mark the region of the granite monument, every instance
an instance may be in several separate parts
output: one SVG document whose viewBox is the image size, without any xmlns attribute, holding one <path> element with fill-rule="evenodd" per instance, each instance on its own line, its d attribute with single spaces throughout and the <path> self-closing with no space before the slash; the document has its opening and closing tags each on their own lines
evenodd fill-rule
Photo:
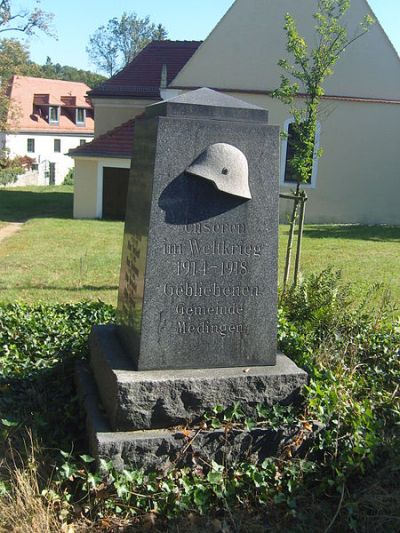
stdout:
<svg viewBox="0 0 400 533">
<path fill-rule="evenodd" d="M 298 396 L 308 377 L 282 354 L 277 354 L 277 294 L 279 127 L 268 125 L 268 114 L 266 110 L 208 89 L 200 89 L 148 107 L 143 117 L 136 120 L 126 217 L 118 305 L 119 325 L 95 327 L 90 338 L 92 370 L 107 419 L 102 421 L 94 412 L 95 401 L 86 396 L 93 447 L 98 455 L 108 455 L 123 464 L 127 462 L 154 466 L 175 452 L 177 435 L 167 429 L 194 421 L 215 404 L 227 407 L 237 400 L 249 408 L 259 403 L 293 402 Z"/>
</svg>

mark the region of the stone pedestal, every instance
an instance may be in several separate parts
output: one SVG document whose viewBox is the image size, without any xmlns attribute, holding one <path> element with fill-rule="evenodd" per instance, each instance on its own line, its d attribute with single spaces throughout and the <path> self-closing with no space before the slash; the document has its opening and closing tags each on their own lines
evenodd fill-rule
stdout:
<svg viewBox="0 0 400 533">
<path fill-rule="evenodd" d="M 194 434 L 181 431 L 189 423 L 196 423 L 206 411 L 218 404 L 226 408 L 239 401 L 243 410 L 250 412 L 258 404 L 292 404 L 298 401 L 303 387 L 307 382 L 307 374 L 281 353 L 277 355 L 277 365 L 271 366 L 163 371 L 136 371 L 131 360 L 124 351 L 117 335 L 115 326 L 100 326 L 94 328 L 90 338 L 91 369 L 80 366 L 77 375 L 78 388 L 85 407 L 92 454 L 97 457 L 111 458 L 117 467 L 140 466 L 147 468 L 157 468 L 177 459 Z M 237 431 L 232 433 L 227 442 L 223 431 L 203 431 L 190 446 L 189 457 L 194 453 L 217 460 L 222 453 L 229 453 L 236 461 L 241 454 L 256 461 L 276 452 L 278 446 L 287 435 L 271 430 L 254 429 L 253 433 Z"/>
</svg>

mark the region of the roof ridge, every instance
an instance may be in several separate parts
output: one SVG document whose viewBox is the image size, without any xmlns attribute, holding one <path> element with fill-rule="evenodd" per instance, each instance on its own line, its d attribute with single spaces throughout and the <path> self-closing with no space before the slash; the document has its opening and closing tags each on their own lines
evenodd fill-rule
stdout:
<svg viewBox="0 0 400 533">
<path fill-rule="evenodd" d="M 38 80 L 56 83 L 83 85 L 87 87 L 89 87 L 88 85 L 83 82 L 77 81 L 68 80 L 64 80 L 49 78 L 38 77 L 32 76 L 28 76 L 16 74 L 14 74 L 10 77 L 10 81 L 13 81 L 17 79 L 23 79 Z"/>
<path fill-rule="evenodd" d="M 161 40 L 154 40 L 149 43 L 146 46 L 156 43 L 200 43 L 204 41 L 200 39 L 198 40 L 194 39 L 190 40 L 186 39 L 180 40 L 165 39 Z"/>
<path fill-rule="evenodd" d="M 162 40 L 151 42 L 125 66 L 113 76 L 96 87 L 89 92 L 90 97 L 98 97 L 102 98 L 113 97 L 123 97 L 160 99 L 161 76 L 163 69 L 163 65 L 167 65 L 168 77 L 168 83 L 175 77 L 178 72 L 196 51 L 201 44 L 201 41 L 183 41 Z"/>
</svg>

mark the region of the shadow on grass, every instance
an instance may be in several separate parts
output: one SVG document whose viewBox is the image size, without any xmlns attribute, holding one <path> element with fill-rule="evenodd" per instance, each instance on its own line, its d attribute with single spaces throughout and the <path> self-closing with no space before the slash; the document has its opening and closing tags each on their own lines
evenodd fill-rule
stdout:
<svg viewBox="0 0 400 533">
<path fill-rule="evenodd" d="M 22 222 L 32 218 L 59 218 L 68 219 L 72 218 L 73 200 L 73 193 L 66 191 L 58 191 L 51 188 L 47 192 L 42 189 L 38 191 L 14 190 L 0 189 L 0 220 L 7 222 Z"/>
<path fill-rule="evenodd" d="M 0 434 L 0 454 L 5 459 L 12 445 L 13 452 L 18 451 L 23 457 L 26 438 L 29 431 L 44 448 L 63 449 L 71 449 L 72 443 L 82 444 L 84 436 L 84 418 L 82 417 L 74 383 L 74 362 L 65 360 L 51 368 L 34 370 L 31 376 L 23 378 L 9 377 L 0 377 L 0 386 L 2 393 L 0 399 L 0 419 L 7 421 L 10 427 L 5 426 Z"/>
<path fill-rule="evenodd" d="M 304 236 L 308 238 L 321 239 L 331 238 L 332 239 L 346 239 L 371 241 L 380 242 L 400 242 L 400 227 L 392 226 L 373 226 L 351 225 L 315 225 L 310 226 L 306 226 L 304 230 Z"/>
</svg>

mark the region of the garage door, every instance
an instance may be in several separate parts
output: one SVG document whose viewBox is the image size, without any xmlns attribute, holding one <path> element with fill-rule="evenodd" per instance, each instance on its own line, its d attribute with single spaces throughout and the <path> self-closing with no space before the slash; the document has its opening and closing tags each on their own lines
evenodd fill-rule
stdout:
<svg viewBox="0 0 400 533">
<path fill-rule="evenodd" d="M 125 216 L 128 186 L 129 174 L 129 169 L 109 167 L 104 167 L 103 172 L 103 218 L 124 220 Z"/>
</svg>

